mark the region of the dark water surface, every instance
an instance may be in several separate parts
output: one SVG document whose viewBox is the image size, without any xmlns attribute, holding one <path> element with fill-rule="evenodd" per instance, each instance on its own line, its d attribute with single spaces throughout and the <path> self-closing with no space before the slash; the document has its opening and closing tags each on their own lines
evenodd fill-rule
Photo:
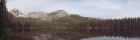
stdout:
<svg viewBox="0 0 140 40">
<path fill-rule="evenodd" d="M 140 39 L 140 33 L 139 29 L 80 29 L 76 28 L 78 29 L 74 28 L 70 28 L 66 29 L 62 28 L 40 28 L 38 29 L 23 29 L 25 30 L 21 29 L 19 29 L 16 31 L 19 35 L 20 34 L 21 37 L 30 39 L 31 40 L 31 39 L 34 40 L 140 40 L 139 37 Z"/>
</svg>

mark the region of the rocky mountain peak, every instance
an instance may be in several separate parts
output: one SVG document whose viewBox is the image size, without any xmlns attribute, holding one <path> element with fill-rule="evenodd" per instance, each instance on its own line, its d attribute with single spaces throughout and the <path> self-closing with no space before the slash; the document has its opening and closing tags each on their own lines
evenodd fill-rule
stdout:
<svg viewBox="0 0 140 40">
<path fill-rule="evenodd" d="M 21 11 L 16 8 L 13 9 L 9 11 L 9 12 L 15 16 L 17 17 L 21 16 L 25 16 L 24 15 Z"/>
<path fill-rule="evenodd" d="M 55 11 L 51 13 L 50 12 L 51 16 L 53 16 L 54 18 L 63 17 L 69 17 L 68 13 L 65 11 L 61 9 Z"/>
<path fill-rule="evenodd" d="M 61 14 L 69 14 L 67 12 L 61 9 L 54 11 L 54 13 Z"/>
<path fill-rule="evenodd" d="M 20 14 L 18 15 L 23 14 L 21 11 L 16 8 L 13 9 L 8 12 L 15 14 Z"/>
</svg>

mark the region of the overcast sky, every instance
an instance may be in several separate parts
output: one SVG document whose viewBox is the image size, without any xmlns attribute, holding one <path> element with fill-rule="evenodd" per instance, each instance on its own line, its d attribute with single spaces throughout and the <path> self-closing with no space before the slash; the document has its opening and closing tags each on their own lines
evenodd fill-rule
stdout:
<svg viewBox="0 0 140 40">
<path fill-rule="evenodd" d="M 140 15 L 140 0 L 7 0 L 7 6 L 8 10 L 12 10 L 10 9 L 16 8 L 20 10 L 25 14 L 26 14 L 33 11 L 42 11 L 50 13 L 51 12 L 55 11 L 59 9 L 63 9 L 64 10 L 70 14 L 78 14 L 82 16 L 90 17 L 94 17 L 109 18 L 116 18 L 131 17 L 139 17 Z"/>
</svg>

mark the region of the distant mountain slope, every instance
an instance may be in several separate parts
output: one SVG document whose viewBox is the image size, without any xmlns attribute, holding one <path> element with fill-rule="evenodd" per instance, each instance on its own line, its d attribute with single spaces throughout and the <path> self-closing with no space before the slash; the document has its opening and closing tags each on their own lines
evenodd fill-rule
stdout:
<svg viewBox="0 0 140 40">
<path fill-rule="evenodd" d="M 39 21 L 44 21 L 51 22 L 53 18 L 54 19 L 57 19 L 62 17 L 73 18 L 79 20 L 90 20 L 88 19 L 92 20 L 90 19 L 94 20 L 96 18 L 85 17 L 79 16 L 81 15 L 73 14 L 68 14 L 65 10 L 59 9 L 61 10 L 57 10 L 53 12 L 49 13 L 40 11 L 36 11 L 30 12 L 26 15 L 24 14 L 19 10 L 15 8 L 11 10 L 8 12 L 12 14 L 16 17 L 20 17 L 32 19 L 37 19 Z M 96 19 L 98 19 L 97 17 Z"/>
</svg>

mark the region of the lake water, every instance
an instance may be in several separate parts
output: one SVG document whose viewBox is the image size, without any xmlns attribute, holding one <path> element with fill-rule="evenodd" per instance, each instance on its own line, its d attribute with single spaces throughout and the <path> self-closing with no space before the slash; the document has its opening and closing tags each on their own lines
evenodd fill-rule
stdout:
<svg viewBox="0 0 140 40">
<path fill-rule="evenodd" d="M 132 38 L 132 39 L 131 38 L 127 38 L 115 37 L 108 37 L 105 36 L 101 37 L 96 37 L 98 38 L 94 37 L 88 38 L 81 39 L 81 40 L 140 40 L 140 39 L 136 38 Z"/>
<path fill-rule="evenodd" d="M 140 39 L 140 33 L 139 29 L 89 29 L 91 30 L 87 29 L 75 29 L 77 28 L 73 29 L 72 28 L 68 29 L 64 29 L 50 28 L 46 28 L 42 29 L 44 28 L 40 28 L 38 29 L 26 29 L 22 30 L 24 29 L 19 29 L 16 31 L 21 37 L 30 39 L 35 40 L 140 40 L 139 37 Z"/>
</svg>

